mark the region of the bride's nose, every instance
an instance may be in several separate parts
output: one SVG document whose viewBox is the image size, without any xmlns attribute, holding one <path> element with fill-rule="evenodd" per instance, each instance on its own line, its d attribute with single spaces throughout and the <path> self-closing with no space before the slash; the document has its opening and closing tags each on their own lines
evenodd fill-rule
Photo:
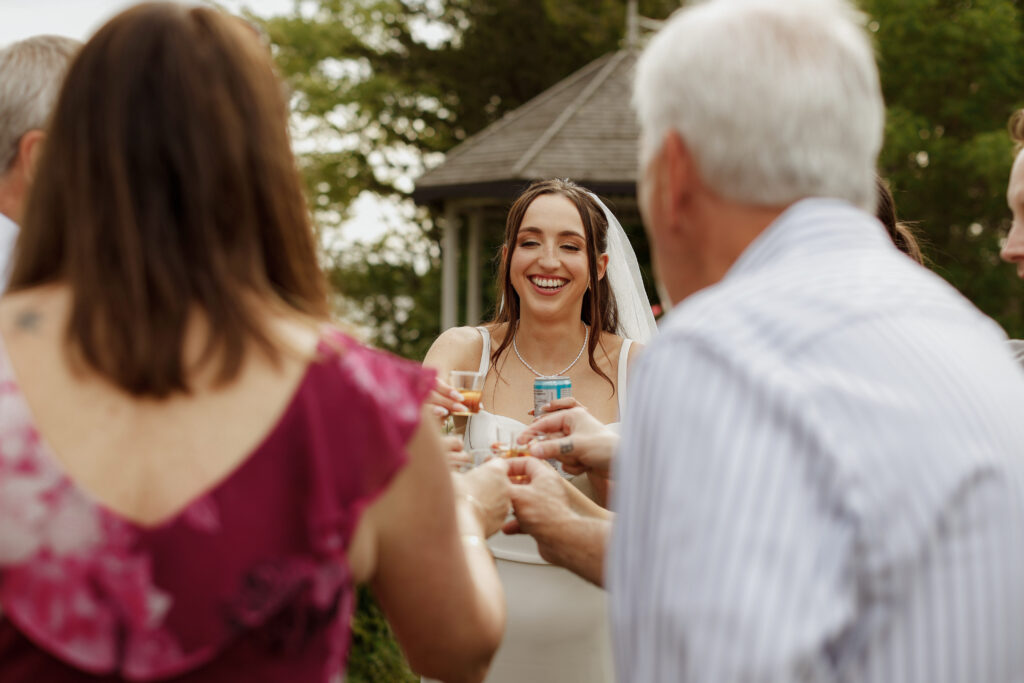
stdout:
<svg viewBox="0 0 1024 683">
<path fill-rule="evenodd" d="M 539 258 L 539 265 L 544 268 L 548 268 L 553 270 L 558 268 L 561 264 L 558 255 L 556 247 L 545 247 L 542 251 Z"/>
</svg>

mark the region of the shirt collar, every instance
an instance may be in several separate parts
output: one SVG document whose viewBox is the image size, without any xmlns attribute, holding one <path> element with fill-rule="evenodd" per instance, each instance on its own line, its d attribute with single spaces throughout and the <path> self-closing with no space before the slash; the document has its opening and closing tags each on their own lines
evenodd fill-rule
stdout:
<svg viewBox="0 0 1024 683">
<path fill-rule="evenodd" d="M 4 291 L 10 274 L 11 262 L 11 258 L 15 242 L 19 229 L 18 225 L 4 214 L 0 212 L 0 294 Z"/>
<path fill-rule="evenodd" d="M 783 254 L 803 249 L 822 249 L 824 239 L 831 246 L 860 248 L 879 239 L 888 240 L 883 227 L 871 216 L 843 200 L 824 198 L 811 198 L 798 201 L 791 205 L 781 214 L 746 248 L 727 273 L 724 279 L 758 270 L 765 266 L 776 262 Z"/>
<path fill-rule="evenodd" d="M 1 212 L 0 213 L 0 239 L 16 234 L 18 230 L 18 224 Z"/>
</svg>

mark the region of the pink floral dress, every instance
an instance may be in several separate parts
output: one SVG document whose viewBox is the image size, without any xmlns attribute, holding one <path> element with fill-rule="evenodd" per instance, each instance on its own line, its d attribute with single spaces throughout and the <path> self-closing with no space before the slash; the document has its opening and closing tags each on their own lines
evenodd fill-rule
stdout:
<svg viewBox="0 0 1024 683">
<path fill-rule="evenodd" d="M 237 681 L 328 681 L 344 669 L 355 592 L 345 553 L 362 510 L 384 489 L 406 460 L 405 446 L 419 422 L 420 408 L 434 375 L 415 364 L 364 347 L 338 332 L 330 331 L 281 418 L 257 449 L 231 474 L 170 519 L 151 527 L 141 527 L 101 506 L 69 480 L 35 428 L 0 339 L 0 681 L 6 683 L 114 680 Z"/>
</svg>

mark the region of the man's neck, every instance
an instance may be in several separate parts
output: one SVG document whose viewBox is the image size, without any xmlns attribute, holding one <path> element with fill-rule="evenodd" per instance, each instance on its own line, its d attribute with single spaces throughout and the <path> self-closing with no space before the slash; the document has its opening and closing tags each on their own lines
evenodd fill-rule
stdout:
<svg viewBox="0 0 1024 683">
<path fill-rule="evenodd" d="M 745 251 L 788 207 L 769 207 L 734 203 L 714 196 L 695 204 L 688 222 L 699 227 L 702 242 L 701 257 L 690 263 L 690 273 L 679 272 L 675 285 L 666 281 L 673 304 L 677 304 L 690 295 L 721 280 Z"/>
</svg>

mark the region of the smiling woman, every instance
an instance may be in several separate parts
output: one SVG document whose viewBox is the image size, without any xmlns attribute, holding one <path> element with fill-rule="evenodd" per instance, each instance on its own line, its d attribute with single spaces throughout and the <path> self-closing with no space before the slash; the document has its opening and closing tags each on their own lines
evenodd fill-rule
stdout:
<svg viewBox="0 0 1024 683">
<path fill-rule="evenodd" d="M 613 264 L 626 256 L 609 253 L 609 222 L 615 220 L 593 194 L 568 180 L 536 181 L 514 202 L 508 214 L 497 285 L 501 305 L 494 320 L 485 326 L 449 329 L 436 340 L 423 362 L 439 370 L 439 380 L 431 397 L 439 411 L 453 410 L 458 400 L 444 380 L 451 371 L 474 370 L 484 374 L 483 408 L 463 425 L 466 449 L 488 448 L 498 434 L 522 430 L 533 412 L 534 381 L 560 375 L 569 378 L 574 398 L 603 423 L 616 425 L 623 410 L 627 368 L 640 347 L 621 333 L 618 300 L 608 274 Z M 612 677 L 603 592 L 567 571 L 545 563 L 531 538 L 498 534 L 490 542 L 508 598 L 507 632 L 487 681 L 610 681 Z M 592 472 L 572 479 L 572 484 L 604 505 L 609 481 Z"/>
</svg>

